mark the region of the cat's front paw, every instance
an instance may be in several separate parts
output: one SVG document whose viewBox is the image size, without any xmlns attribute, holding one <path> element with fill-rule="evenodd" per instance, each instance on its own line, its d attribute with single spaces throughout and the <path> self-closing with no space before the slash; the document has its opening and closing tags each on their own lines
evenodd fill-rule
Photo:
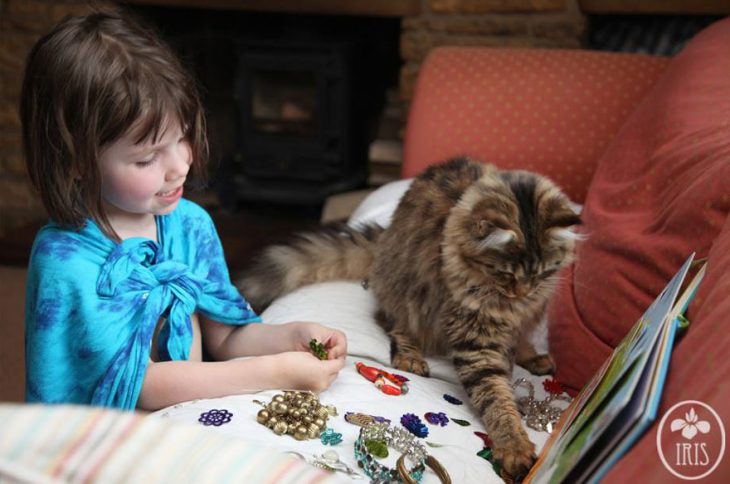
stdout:
<svg viewBox="0 0 730 484">
<path fill-rule="evenodd" d="M 429 376 L 429 367 L 427 362 L 421 358 L 399 354 L 395 354 L 392 359 L 392 366 L 397 369 L 410 372 L 422 376 Z"/>
<path fill-rule="evenodd" d="M 519 437 L 509 441 L 505 444 L 499 446 L 495 444 L 493 451 L 493 455 L 496 462 L 499 462 L 505 472 L 516 481 L 518 482 L 525 477 L 536 460 L 536 456 L 534 450 L 534 444 L 528 439 Z"/>
<path fill-rule="evenodd" d="M 554 361 L 552 359 L 548 354 L 537 355 L 518 363 L 524 368 L 534 375 L 544 375 L 553 373 L 555 369 Z"/>
</svg>

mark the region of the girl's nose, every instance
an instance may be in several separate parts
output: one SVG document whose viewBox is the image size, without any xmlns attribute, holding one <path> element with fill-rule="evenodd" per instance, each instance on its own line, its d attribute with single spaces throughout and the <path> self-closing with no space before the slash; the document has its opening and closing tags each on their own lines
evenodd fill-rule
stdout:
<svg viewBox="0 0 730 484">
<path fill-rule="evenodd" d="M 166 178 L 169 180 L 174 180 L 186 176 L 189 170 L 191 162 L 191 152 L 189 144 L 186 142 L 179 142 L 171 149 Z"/>
</svg>

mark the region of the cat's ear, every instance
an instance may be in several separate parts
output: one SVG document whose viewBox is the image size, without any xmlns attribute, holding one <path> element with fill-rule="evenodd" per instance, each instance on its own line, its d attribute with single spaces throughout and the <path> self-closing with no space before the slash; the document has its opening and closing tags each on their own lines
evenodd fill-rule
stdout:
<svg viewBox="0 0 730 484">
<path fill-rule="evenodd" d="M 556 210 L 549 215 L 545 223 L 546 228 L 550 229 L 557 228 L 567 228 L 582 224 L 580 215 L 567 205 L 560 210 Z"/>
<path fill-rule="evenodd" d="M 549 216 L 545 222 L 545 230 L 552 239 L 560 241 L 575 241 L 582 240 L 586 237 L 575 230 L 582 222 L 579 214 L 574 211 L 567 203 L 559 209 L 554 210 Z"/>
<path fill-rule="evenodd" d="M 554 212 L 546 222 L 546 231 L 552 239 L 560 241 L 575 241 L 584 240 L 585 236 L 575 230 L 582 223 L 580 216 L 569 207 L 565 207 L 564 210 Z"/>
<path fill-rule="evenodd" d="M 481 249 L 496 249 L 498 250 L 504 248 L 509 243 L 513 241 L 516 237 L 515 231 L 498 228 L 496 228 L 485 236 L 479 244 Z"/>
<path fill-rule="evenodd" d="M 558 241 L 581 241 L 586 239 L 586 235 L 576 232 L 573 227 L 552 227 L 548 232 L 551 238 Z"/>
</svg>

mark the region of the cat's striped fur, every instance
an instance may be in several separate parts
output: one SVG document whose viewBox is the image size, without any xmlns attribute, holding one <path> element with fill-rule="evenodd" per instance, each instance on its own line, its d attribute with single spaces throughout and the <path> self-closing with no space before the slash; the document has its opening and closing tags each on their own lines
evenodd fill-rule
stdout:
<svg viewBox="0 0 730 484">
<path fill-rule="evenodd" d="M 539 320 L 555 283 L 557 271 L 571 262 L 576 235 L 570 228 L 580 222 L 564 194 L 548 179 L 526 171 L 502 171 L 463 157 L 430 167 L 416 179 L 401 200 L 387 229 L 371 228 L 362 233 L 346 228 L 307 234 L 292 245 L 269 248 L 255 269 L 239 282 L 240 289 L 258 310 L 276 297 L 307 283 L 325 280 L 367 278 L 380 306 L 377 319 L 390 336 L 393 367 L 425 375 L 429 372 L 423 355 L 434 353 L 451 354 L 456 371 L 495 445 L 494 456 L 512 476 L 525 474 L 534 460 L 534 447 L 522 427 L 511 385 L 512 366 L 515 362 L 540 375 L 553 369 L 548 355 L 537 355 L 526 338 Z"/>
</svg>

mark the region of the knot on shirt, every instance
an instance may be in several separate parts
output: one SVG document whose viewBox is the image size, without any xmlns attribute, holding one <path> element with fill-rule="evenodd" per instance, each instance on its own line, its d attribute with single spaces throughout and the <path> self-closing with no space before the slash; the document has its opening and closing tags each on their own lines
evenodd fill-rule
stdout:
<svg viewBox="0 0 730 484">
<path fill-rule="evenodd" d="M 148 239 L 132 238 L 124 241 L 116 246 L 109 254 L 101 269 L 97 283 L 97 291 L 100 296 L 125 300 L 135 306 L 142 306 L 142 316 L 139 330 L 142 341 L 150 341 L 158 320 L 164 315 L 168 323 L 163 328 L 158 341 L 160 354 L 167 359 L 186 359 L 192 335 L 190 316 L 195 312 L 200 297 L 204 290 L 202 280 L 195 276 L 186 264 L 170 260 L 163 260 L 157 243 Z"/>
</svg>

